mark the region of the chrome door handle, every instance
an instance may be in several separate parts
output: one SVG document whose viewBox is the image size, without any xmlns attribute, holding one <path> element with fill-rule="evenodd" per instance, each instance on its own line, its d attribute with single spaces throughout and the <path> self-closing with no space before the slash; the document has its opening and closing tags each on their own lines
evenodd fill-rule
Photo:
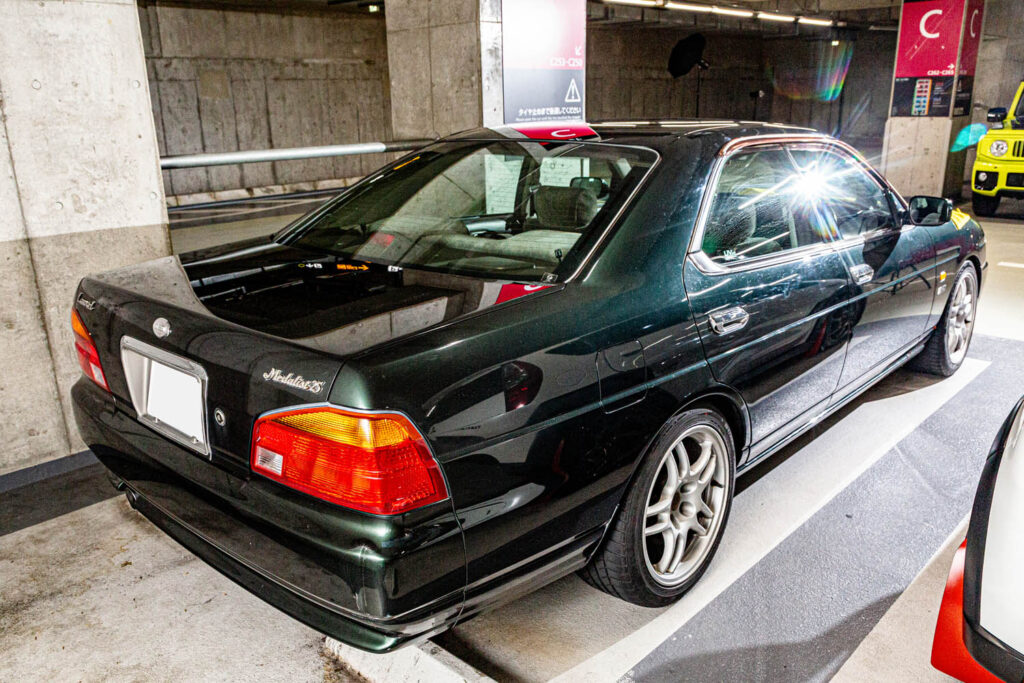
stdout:
<svg viewBox="0 0 1024 683">
<path fill-rule="evenodd" d="M 864 284 L 871 281 L 874 276 L 874 269 L 870 266 L 866 264 L 856 264 L 849 267 L 850 274 L 856 284 Z"/>
<path fill-rule="evenodd" d="M 712 329 L 716 334 L 725 334 L 740 330 L 748 323 L 750 317 L 747 311 L 741 307 L 735 306 L 709 314 L 708 318 Z"/>
</svg>

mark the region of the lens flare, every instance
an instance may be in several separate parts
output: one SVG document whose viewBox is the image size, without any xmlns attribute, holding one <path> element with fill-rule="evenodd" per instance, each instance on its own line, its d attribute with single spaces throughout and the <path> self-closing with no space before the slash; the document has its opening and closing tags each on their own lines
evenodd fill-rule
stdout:
<svg viewBox="0 0 1024 683">
<path fill-rule="evenodd" d="M 856 165 L 839 163 L 830 153 L 815 154 L 811 153 L 794 159 L 797 169 L 773 185 L 759 191 L 737 207 L 741 210 L 751 208 L 762 202 L 783 201 L 793 216 L 801 216 L 823 239 L 840 238 L 834 207 L 838 205 L 853 205 L 858 202 L 848 189 L 849 176 L 858 172 Z"/>
<path fill-rule="evenodd" d="M 985 124 L 975 123 L 967 126 L 958 133 L 951 147 L 951 152 L 957 152 L 975 146 L 986 133 L 988 129 Z"/>
<path fill-rule="evenodd" d="M 824 102 L 831 102 L 836 100 L 842 92 L 853 53 L 853 43 L 849 41 L 820 41 L 817 45 L 816 68 L 810 68 L 803 66 L 805 55 L 791 52 L 779 54 L 768 66 L 768 76 L 775 90 L 791 100 L 816 100 Z"/>
</svg>

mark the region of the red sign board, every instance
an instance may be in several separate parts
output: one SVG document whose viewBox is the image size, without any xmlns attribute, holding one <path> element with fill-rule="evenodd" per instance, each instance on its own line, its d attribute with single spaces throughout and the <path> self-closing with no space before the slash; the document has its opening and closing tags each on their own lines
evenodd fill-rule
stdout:
<svg viewBox="0 0 1024 683">
<path fill-rule="evenodd" d="M 981 37 L 984 7 L 984 0 L 968 0 L 961 52 L 959 75 L 964 76 L 973 76 L 976 68 Z"/>
<path fill-rule="evenodd" d="M 963 20 L 964 0 L 905 0 L 901 16 L 898 51 L 895 74 L 897 78 L 906 77 L 915 78 L 924 77 L 955 76 Z"/>
<path fill-rule="evenodd" d="M 965 83 L 956 81 L 966 4 L 975 0 L 904 0 L 901 15 L 891 112 L 891 116 L 947 116 L 954 111 L 954 83 L 957 91 L 963 91 Z M 961 94 L 957 99 L 956 114 L 962 113 L 963 98 Z"/>
<path fill-rule="evenodd" d="M 962 42 L 960 54 L 960 64 L 957 78 L 953 109 L 953 116 L 969 115 L 971 110 L 974 75 L 977 63 L 980 43 L 984 8 L 984 0 L 967 0 Z"/>
<path fill-rule="evenodd" d="M 506 302 L 541 290 L 547 289 L 549 285 L 506 284 L 501 286 L 495 304 Z"/>
<path fill-rule="evenodd" d="M 579 69 L 584 68 L 586 32 L 586 0 L 506 0 L 502 5 L 503 64 L 504 68 L 525 69 Z"/>
<path fill-rule="evenodd" d="M 586 0 L 502 0 L 502 42 L 504 123 L 547 120 L 582 120 L 584 116 L 586 42 Z"/>
<path fill-rule="evenodd" d="M 581 123 L 549 123 L 541 122 L 535 123 L 518 124 L 512 127 L 515 131 L 533 139 L 555 140 L 562 139 L 577 139 L 597 137 L 598 133 L 588 126 Z"/>
</svg>

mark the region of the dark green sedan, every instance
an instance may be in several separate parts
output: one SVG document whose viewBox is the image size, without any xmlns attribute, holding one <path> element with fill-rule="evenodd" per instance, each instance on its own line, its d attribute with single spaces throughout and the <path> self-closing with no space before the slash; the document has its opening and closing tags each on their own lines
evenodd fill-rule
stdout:
<svg viewBox="0 0 1024 683">
<path fill-rule="evenodd" d="M 73 337 L 84 375 L 72 390 L 80 433 L 137 510 L 219 571 L 299 620 L 356 647 L 382 652 L 428 636 L 576 570 L 597 587 L 638 605 L 664 606 L 688 591 L 706 570 L 724 533 L 737 477 L 906 362 L 942 376 L 955 372 L 967 354 L 986 261 L 982 228 L 941 198 L 902 198 L 851 147 L 813 131 L 770 124 L 694 120 L 478 129 L 446 138 L 387 165 L 275 236 L 159 260 L 85 278 L 74 296 Z"/>
</svg>

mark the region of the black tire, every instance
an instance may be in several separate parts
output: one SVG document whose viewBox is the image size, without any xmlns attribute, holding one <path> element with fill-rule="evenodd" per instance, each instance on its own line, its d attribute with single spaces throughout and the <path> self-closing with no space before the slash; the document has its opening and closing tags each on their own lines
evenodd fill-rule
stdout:
<svg viewBox="0 0 1024 683">
<path fill-rule="evenodd" d="M 972 193 L 972 207 L 975 214 L 982 217 L 989 217 L 994 216 L 997 211 L 1000 201 L 1000 197 L 983 195 L 976 193 Z"/>
<path fill-rule="evenodd" d="M 947 341 L 948 330 L 951 323 L 950 310 L 959 286 L 963 280 L 970 279 L 972 283 L 973 306 L 976 311 L 979 288 L 978 274 L 973 264 L 968 260 L 960 268 L 952 283 L 949 296 L 941 318 L 922 351 L 911 363 L 911 368 L 931 374 L 946 377 L 955 373 L 963 363 L 973 334 L 973 316 L 967 331 L 966 345 L 962 355 L 957 358 L 952 356 Z"/>
<path fill-rule="evenodd" d="M 734 490 L 736 453 L 731 431 L 725 419 L 711 408 L 695 408 L 684 412 L 669 421 L 648 451 L 602 543 L 588 565 L 579 572 L 582 578 L 593 586 L 628 602 L 642 606 L 659 607 L 675 602 L 700 579 L 715 555 L 727 522 Z M 658 582 L 652 573 L 657 571 L 649 564 L 644 532 L 649 498 L 669 452 L 682 436 L 702 427 L 709 428 L 719 433 L 725 456 L 724 468 L 725 480 L 723 502 L 715 516 L 720 518 L 719 522 L 707 521 L 714 535 L 701 553 L 702 558 L 679 584 L 668 586 Z"/>
</svg>

